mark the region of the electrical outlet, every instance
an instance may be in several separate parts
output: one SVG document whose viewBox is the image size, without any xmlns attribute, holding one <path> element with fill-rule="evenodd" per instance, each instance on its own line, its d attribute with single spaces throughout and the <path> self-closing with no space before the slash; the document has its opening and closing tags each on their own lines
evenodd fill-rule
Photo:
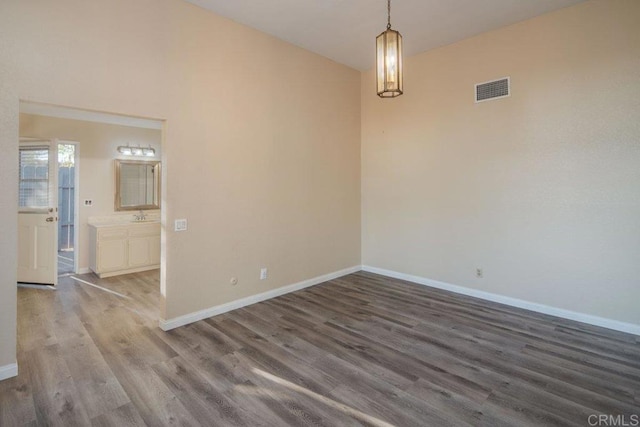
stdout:
<svg viewBox="0 0 640 427">
<path fill-rule="evenodd" d="M 483 269 L 481 268 L 476 268 L 476 277 L 479 278 L 483 278 Z"/>
<path fill-rule="evenodd" d="M 267 268 L 261 268 L 260 273 L 260 280 L 264 280 L 267 279 L 268 273 L 268 272 Z"/>
<path fill-rule="evenodd" d="M 93 200 L 91 199 L 84 199 L 84 206 L 92 206 L 93 204 Z"/>
</svg>

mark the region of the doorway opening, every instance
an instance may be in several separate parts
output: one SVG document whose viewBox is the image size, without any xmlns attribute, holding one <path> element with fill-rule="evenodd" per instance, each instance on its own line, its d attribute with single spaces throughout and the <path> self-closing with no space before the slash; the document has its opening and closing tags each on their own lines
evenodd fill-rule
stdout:
<svg viewBox="0 0 640 427">
<path fill-rule="evenodd" d="M 65 143 L 58 143 L 58 248 L 57 252 L 58 274 L 59 276 L 72 274 L 76 272 L 76 262 L 77 258 L 75 254 L 76 242 L 75 244 L 77 193 L 76 175 L 77 163 L 77 145 L 73 143 Z"/>
<path fill-rule="evenodd" d="M 43 197 L 33 206 L 19 205 L 19 219 L 32 221 L 19 223 L 18 283 L 53 285 L 72 283 L 82 275 L 81 283 L 89 282 L 116 291 L 129 281 L 100 280 L 113 275 L 119 275 L 159 266 L 157 281 L 162 294 L 164 281 L 162 255 L 163 229 L 160 225 L 162 215 L 161 186 L 158 181 L 155 197 L 157 205 L 143 204 L 145 221 L 135 220 L 140 215 L 128 210 L 119 209 L 116 202 L 118 185 L 115 164 L 123 160 L 160 163 L 164 121 L 25 101 L 21 101 L 19 123 L 21 155 L 28 161 L 27 149 L 40 149 L 37 169 L 21 168 L 21 196 L 36 192 L 30 187 L 37 187 Z M 141 239 L 136 235 L 122 247 L 118 257 L 126 261 L 126 265 L 111 266 L 109 258 L 103 257 L 106 246 L 93 238 L 93 231 L 107 226 L 126 228 L 128 237 L 130 224 L 140 222 L 132 233 L 153 229 L 154 235 Z M 141 147 L 142 153 L 121 151 L 121 147 Z M 33 271 L 42 272 L 42 277 L 28 277 L 23 273 Z M 114 268 L 105 271 L 105 266 Z"/>
</svg>

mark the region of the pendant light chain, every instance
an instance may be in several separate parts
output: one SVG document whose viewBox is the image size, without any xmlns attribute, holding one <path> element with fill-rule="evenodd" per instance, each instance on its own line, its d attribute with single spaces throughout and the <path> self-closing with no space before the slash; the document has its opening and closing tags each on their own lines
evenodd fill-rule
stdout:
<svg viewBox="0 0 640 427">
<path fill-rule="evenodd" d="M 391 29 L 390 18 L 390 2 L 391 0 L 386 1 L 388 2 L 388 20 L 387 29 Z"/>
</svg>

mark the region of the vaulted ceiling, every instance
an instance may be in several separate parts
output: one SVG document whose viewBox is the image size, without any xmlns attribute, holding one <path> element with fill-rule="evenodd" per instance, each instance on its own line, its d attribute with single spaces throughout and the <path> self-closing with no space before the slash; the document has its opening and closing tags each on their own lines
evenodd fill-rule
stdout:
<svg viewBox="0 0 640 427">
<path fill-rule="evenodd" d="M 375 37 L 386 28 L 387 14 L 387 0 L 187 0 L 192 3 L 243 24 L 249 26 L 358 70 L 366 70 L 372 67 L 375 59 Z M 542 14 L 578 3 L 584 0 L 391 0 L 391 26 L 403 34 L 405 55 L 411 55 L 449 44 L 477 34 L 515 23 Z"/>
</svg>

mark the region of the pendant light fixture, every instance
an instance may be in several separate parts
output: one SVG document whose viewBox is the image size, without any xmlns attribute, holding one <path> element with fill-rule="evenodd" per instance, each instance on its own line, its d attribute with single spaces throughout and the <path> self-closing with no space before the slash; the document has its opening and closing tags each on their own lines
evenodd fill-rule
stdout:
<svg viewBox="0 0 640 427">
<path fill-rule="evenodd" d="M 386 31 L 382 32 L 376 39 L 377 55 L 377 95 L 383 98 L 392 98 L 403 94 L 402 46 L 402 37 L 399 32 L 391 29 L 390 18 L 390 0 L 387 0 L 388 23 Z"/>
</svg>

